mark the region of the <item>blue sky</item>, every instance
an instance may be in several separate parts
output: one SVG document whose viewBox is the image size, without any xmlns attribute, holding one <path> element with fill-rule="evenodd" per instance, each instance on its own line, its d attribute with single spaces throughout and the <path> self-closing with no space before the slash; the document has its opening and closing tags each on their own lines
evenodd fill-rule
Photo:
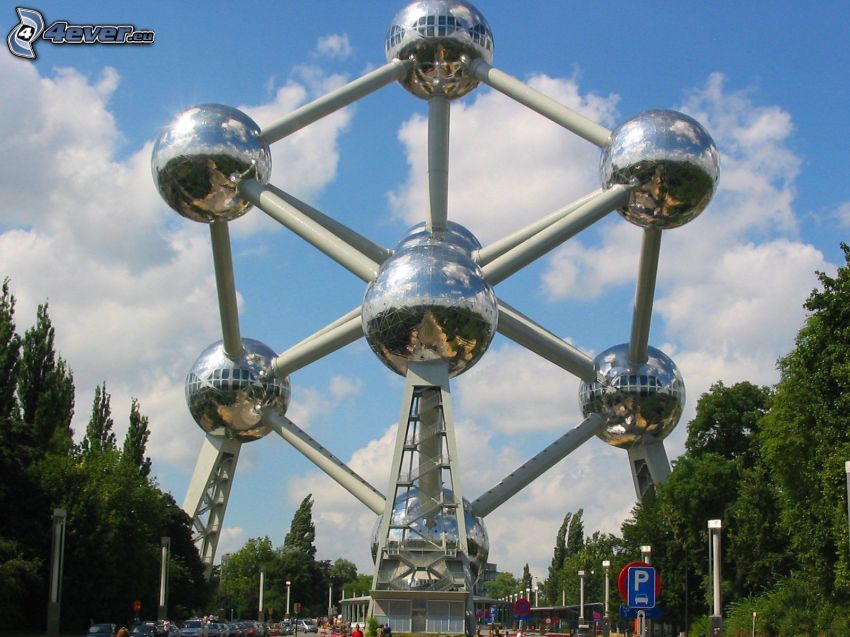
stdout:
<svg viewBox="0 0 850 637">
<path fill-rule="evenodd" d="M 106 380 L 120 435 L 134 395 L 151 421 L 150 451 L 160 484 L 182 502 L 202 437 L 183 402 L 183 377 L 199 353 L 220 336 L 208 230 L 175 215 L 158 197 L 149 174 L 150 148 L 159 131 L 176 113 L 197 103 L 218 102 L 242 108 L 262 125 L 383 63 L 383 37 L 400 4 L 316 3 L 40 3 L 47 22 L 62 18 L 76 24 L 130 24 L 157 32 L 153 47 L 38 45 L 35 63 L 0 54 L 4 96 L 0 101 L 0 275 L 11 276 L 20 330 L 31 324 L 38 303 L 49 300 L 60 352 L 71 364 L 77 386 L 76 431 L 83 432 L 95 385 Z M 788 352 L 805 316 L 801 305 L 816 283 L 815 270 L 834 271 L 850 229 L 850 199 L 848 2 L 821 2 L 814 8 L 790 2 L 643 3 L 507 2 L 478 2 L 495 35 L 494 65 L 610 127 L 647 108 L 682 109 L 703 123 L 716 141 L 723 162 L 719 190 L 709 208 L 690 225 L 664 233 L 650 343 L 665 350 L 680 367 L 688 389 L 686 415 L 666 443 L 671 460 L 682 451 L 686 424 L 700 395 L 715 381 L 774 383 L 776 358 Z M 393 84 L 273 147 L 272 182 L 389 248 L 424 210 L 425 103 Z M 449 214 L 487 243 L 597 188 L 599 150 L 484 86 L 453 105 Z M 580 421 L 575 378 L 498 337 L 480 364 L 452 384 L 465 492 L 473 498 Z M 615 213 L 497 288 L 499 296 L 591 355 L 628 339 L 640 231 Z M 366 285 L 256 210 L 231 224 L 242 333 L 281 351 L 360 303 Z M 371 572 L 367 543 L 375 517 L 274 436 L 244 446 L 219 554 L 263 534 L 279 544 L 303 495 L 314 493 L 318 557 L 353 559 L 362 572 Z M 382 367 L 363 340 L 292 376 L 291 418 L 380 489 L 385 490 L 403 380 Z M 586 530 L 616 531 L 635 501 L 625 453 L 594 439 L 488 518 L 492 561 L 518 575 L 525 563 L 543 577 L 564 512 L 584 507 Z M 4 35 L 18 22 L 12 3 L 0 15 Z"/>
</svg>

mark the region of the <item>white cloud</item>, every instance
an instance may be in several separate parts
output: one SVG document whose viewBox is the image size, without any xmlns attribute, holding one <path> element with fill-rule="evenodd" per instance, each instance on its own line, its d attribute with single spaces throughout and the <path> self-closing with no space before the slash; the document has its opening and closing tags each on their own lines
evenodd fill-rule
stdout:
<svg viewBox="0 0 850 637">
<path fill-rule="evenodd" d="M 842 225 L 846 227 L 850 227 L 850 202 L 846 202 L 838 207 L 837 213 L 839 220 Z"/>
<path fill-rule="evenodd" d="M 355 52 L 351 45 L 347 34 L 330 34 L 328 35 L 319 37 L 317 41 L 315 55 L 324 56 L 334 59 L 344 59 L 348 58 Z"/>
<path fill-rule="evenodd" d="M 335 374 L 330 380 L 327 388 L 323 390 L 307 387 L 299 387 L 297 392 L 293 392 L 292 401 L 287 414 L 294 424 L 306 430 L 314 422 L 328 417 L 342 404 L 359 394 L 363 385 L 360 379 Z"/>
<path fill-rule="evenodd" d="M 449 199 L 449 218 L 465 225 L 485 244 L 538 218 L 597 188 L 598 149 L 536 113 L 497 92 L 481 87 L 468 102 L 453 102 L 451 112 Z M 393 211 L 411 225 L 423 220 L 427 201 L 427 118 L 416 115 L 406 121 L 399 132 L 410 169 L 407 180 L 400 188 L 389 195 Z M 581 95 L 576 81 L 537 75 L 528 80 L 530 85 L 592 119 L 610 123 L 613 119 L 617 98 Z"/>
<path fill-rule="evenodd" d="M 17 302 L 17 325 L 21 332 L 34 320 L 36 305 L 47 300 L 56 330 L 57 349 L 73 368 L 77 391 L 75 429 L 82 436 L 89 413 L 94 386 L 105 380 L 113 401 L 117 433 L 123 436 L 131 396 L 139 397 L 143 413 L 149 416 L 152 430 L 148 451 L 156 463 L 172 464 L 186 473 L 191 467 L 201 435 L 188 413 L 182 395 L 185 372 L 205 346 L 221 337 L 210 246 L 206 228 L 183 220 L 161 203 L 150 174 L 151 141 L 122 159 L 117 156 L 124 142 L 108 104 L 121 81 L 114 69 L 106 69 L 92 79 L 72 69 L 60 69 L 41 77 L 36 67 L 0 55 L 0 75 L 16 87 L 16 99 L 0 101 L 0 152 L 16 160 L 5 163 L 0 178 L 0 201 L 4 201 L 0 239 L 0 273 L 10 277 Z M 341 112 L 283 142 L 274 152 L 275 169 L 292 179 L 293 191 L 300 196 L 315 196 L 336 174 L 337 138 L 349 121 L 350 112 Z M 294 81 L 277 91 L 273 102 L 244 109 L 263 123 L 306 102 L 310 90 Z M 263 223 L 249 221 L 235 224 L 242 237 Z M 336 390 L 342 397 L 356 390 L 356 384 L 337 381 Z M 343 80 L 333 75 L 328 81 L 337 84 Z"/>
</svg>

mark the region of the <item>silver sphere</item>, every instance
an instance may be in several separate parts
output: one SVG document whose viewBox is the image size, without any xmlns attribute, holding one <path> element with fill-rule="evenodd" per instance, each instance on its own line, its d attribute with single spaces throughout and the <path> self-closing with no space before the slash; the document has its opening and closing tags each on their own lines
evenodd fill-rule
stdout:
<svg viewBox="0 0 850 637">
<path fill-rule="evenodd" d="M 648 361 L 642 365 L 630 365 L 628 356 L 629 344 L 622 344 L 604 351 L 595 358 L 594 366 L 602 382 L 581 383 L 579 394 L 582 413 L 586 417 L 595 412 L 605 419 L 607 425 L 596 435 L 607 443 L 619 448 L 628 448 L 647 439 L 662 440 L 672 431 L 680 419 L 685 401 L 685 386 L 678 368 L 668 356 L 654 347 L 648 347 Z"/>
<path fill-rule="evenodd" d="M 416 96 L 427 99 L 433 95 L 444 95 L 450 99 L 459 98 L 473 90 L 478 84 L 461 58 L 481 59 L 490 64 L 493 58 L 494 44 L 491 30 L 484 16 L 470 3 L 463 0 L 419 0 L 409 4 L 398 13 L 393 20 L 387 35 L 385 47 L 387 61 L 412 58 L 416 61 L 413 69 L 401 82 L 404 87 Z"/>
<path fill-rule="evenodd" d="M 290 386 L 288 378 L 278 379 L 273 374 L 262 375 L 277 354 L 258 340 L 242 338 L 244 352 L 237 360 L 231 360 L 225 355 L 222 340 L 210 346 L 198 357 L 187 377 L 185 386 L 186 400 L 191 414 L 199 426 L 207 433 L 231 437 L 243 442 L 259 439 L 269 433 L 269 428 L 262 423 L 263 409 L 273 408 L 285 414 L 289 404 Z"/>
<path fill-rule="evenodd" d="M 486 351 L 494 335 L 498 318 L 497 300 L 492 288 L 484 279 L 480 267 L 472 261 L 466 249 L 448 239 L 467 243 L 464 233 L 457 231 L 445 233 L 420 233 L 415 226 L 412 234 L 402 240 L 396 252 L 383 263 L 376 278 L 367 288 L 362 307 L 363 329 L 370 347 L 384 364 L 397 373 L 406 375 L 409 361 L 445 360 L 449 365 L 449 376 L 456 376 L 474 365 Z"/>
<path fill-rule="evenodd" d="M 426 516 L 420 516 L 420 492 L 418 487 L 410 487 L 397 497 L 394 504 L 388 540 L 398 544 L 400 552 L 408 551 L 416 553 L 442 543 L 444 533 L 447 545 L 459 548 L 457 520 L 454 511 L 447 507 Z M 471 513 L 469 502 L 464 497 L 463 504 L 471 578 L 474 583 L 485 568 L 489 552 L 489 539 L 483 519 Z M 372 535 L 371 549 L 373 561 L 377 560 L 378 538 L 383 516 L 378 516 Z M 428 583 L 416 579 L 416 573 L 412 573 L 406 585 L 413 589 Z M 451 502 L 454 494 L 448 489 L 443 489 L 443 500 Z"/>
<path fill-rule="evenodd" d="M 481 245 L 477 238 L 465 227 L 455 222 L 448 221 L 446 229 L 431 231 L 427 230 L 425 222 L 421 222 L 409 228 L 395 248 L 394 252 L 398 252 L 410 247 L 431 242 L 443 242 L 460 249 L 469 256 L 474 252 L 481 249 Z"/>
<path fill-rule="evenodd" d="M 247 212 L 252 205 L 240 197 L 237 190 L 238 181 L 246 177 L 265 183 L 269 180 L 271 169 L 271 157 L 268 145 L 261 141 L 259 126 L 244 113 L 234 108 L 217 104 L 205 104 L 191 108 L 177 116 L 161 133 L 154 146 L 152 157 L 152 173 L 159 192 L 168 205 L 183 216 L 198 222 L 210 223 L 219 220 L 232 220 Z"/>
<path fill-rule="evenodd" d="M 636 185 L 625 207 L 618 211 L 629 221 L 644 228 L 652 226 L 662 229 L 674 228 L 683 225 L 698 216 L 711 200 L 719 177 L 719 156 L 712 138 L 701 125 L 689 116 L 670 110 L 649 110 L 641 113 L 627 121 L 614 130 L 601 158 L 601 182 L 606 189 L 616 184 Z"/>
</svg>

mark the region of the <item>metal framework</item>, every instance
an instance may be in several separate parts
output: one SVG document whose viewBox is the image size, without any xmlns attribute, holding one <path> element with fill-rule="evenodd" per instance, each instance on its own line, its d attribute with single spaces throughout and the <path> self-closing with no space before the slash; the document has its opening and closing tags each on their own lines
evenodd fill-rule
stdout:
<svg viewBox="0 0 850 637">
<path fill-rule="evenodd" d="M 625 347 L 625 372 L 615 377 L 605 373 L 602 365 L 615 359 L 592 358 L 499 299 L 494 307 L 496 331 L 582 380 L 588 397 L 602 396 L 599 410 L 587 409 L 581 422 L 471 502 L 464 501 L 458 464 L 449 380 L 452 370 L 446 360 L 408 361 L 395 448 L 385 496 L 275 408 L 263 409 L 261 424 L 281 437 L 380 517 L 374 549 L 376 562 L 372 593 L 375 613 L 403 590 L 412 596 L 428 590 L 443 601 L 458 593 L 468 610 L 481 547 L 471 544 L 481 520 L 594 435 L 626 449 L 638 499 L 671 472 L 660 432 L 633 435 L 627 430 L 643 417 L 633 406 L 646 396 L 684 398 L 680 378 L 667 386 L 641 372 L 647 364 L 659 366 L 657 352 L 648 345 L 662 230 L 685 222 L 697 214 L 689 210 L 689 218 L 672 225 L 667 219 L 645 223 L 629 341 Z M 476 246 L 469 250 L 470 268 L 479 272 L 486 286 L 495 286 L 617 209 L 633 222 L 629 214 L 666 187 L 659 180 L 661 161 L 657 159 L 652 191 L 644 188 L 646 179 L 638 175 L 593 191 L 486 247 Z M 240 176 L 234 197 L 255 206 L 367 283 L 374 283 L 395 254 L 276 187 L 263 182 L 256 167 Z M 214 559 L 243 438 L 226 431 L 209 432 L 199 454 L 183 508 L 192 516 L 203 560 L 209 572 Z M 611 154 L 615 152 L 616 134 L 493 67 L 482 57 L 461 56 L 457 72 L 476 84 L 480 81 Z M 395 60 L 304 106 L 258 132 L 259 143 L 272 144 L 394 81 L 405 82 L 417 71 L 415 56 Z M 451 101 L 445 92 L 435 91 L 428 99 L 428 207 L 423 230 L 438 239 L 453 231 L 448 202 L 450 122 Z M 365 336 L 364 307 L 355 308 L 270 360 L 262 374 L 281 379 Z M 210 227 L 225 356 L 235 362 L 246 353 L 240 331 L 227 220 L 216 218 Z M 632 411 L 624 433 L 613 434 L 612 400 Z M 668 196 L 664 207 L 679 203 Z M 215 382 L 237 382 L 218 377 Z"/>
</svg>

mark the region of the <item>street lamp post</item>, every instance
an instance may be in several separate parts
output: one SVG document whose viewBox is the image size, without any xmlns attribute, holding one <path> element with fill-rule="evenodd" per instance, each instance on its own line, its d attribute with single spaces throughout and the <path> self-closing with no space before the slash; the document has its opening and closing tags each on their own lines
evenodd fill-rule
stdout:
<svg viewBox="0 0 850 637">
<path fill-rule="evenodd" d="M 640 548 L 642 557 L 642 561 L 646 562 L 647 564 L 651 564 L 651 557 L 652 547 L 649 545 L 642 545 Z"/>
<path fill-rule="evenodd" d="M 286 584 L 286 616 L 288 620 L 290 617 L 290 599 L 291 581 L 287 579 Z"/>
<path fill-rule="evenodd" d="M 66 510 L 56 508 L 53 514 L 53 536 L 52 534 L 50 581 L 47 614 L 47 637 L 57 637 L 59 633 L 59 626 L 61 603 L 61 587 L 64 556 L 64 545 L 66 518 Z"/>
<path fill-rule="evenodd" d="M 754 611 L 752 613 L 752 637 L 755 637 L 755 629 L 757 613 L 758 612 Z"/>
<path fill-rule="evenodd" d="M 845 464 L 846 481 L 847 487 L 847 495 L 848 517 L 848 529 L 850 529 L 850 461 L 846 461 Z"/>
<path fill-rule="evenodd" d="M 604 602 L 603 625 L 603 637 L 609 637 L 610 630 L 609 601 L 610 590 L 609 585 L 609 579 L 610 561 L 605 559 L 602 563 L 605 578 L 604 585 Z"/>
<path fill-rule="evenodd" d="M 263 622 L 265 621 L 264 612 L 264 580 L 265 572 L 264 568 L 260 568 L 259 591 L 258 616 L 258 621 Z"/>
<path fill-rule="evenodd" d="M 535 607 L 539 607 L 539 587 L 540 586 L 536 585 L 533 590 L 535 597 Z"/>
<path fill-rule="evenodd" d="M 162 621 L 166 619 L 168 615 L 167 608 L 168 578 L 169 574 L 170 550 L 170 537 L 164 535 L 161 539 L 161 569 L 160 590 L 158 612 L 158 619 Z"/>
<path fill-rule="evenodd" d="M 584 586 L 585 570 L 579 570 L 578 574 L 580 578 L 580 594 L 579 617 L 579 623 L 584 623 Z"/>
<path fill-rule="evenodd" d="M 720 590 L 721 574 L 721 539 L 722 521 L 719 519 L 708 520 L 708 527 L 710 539 L 709 549 L 710 551 L 710 571 L 712 572 L 713 586 L 713 613 L 710 619 L 711 637 L 720 636 L 722 627 L 722 615 Z"/>
</svg>

